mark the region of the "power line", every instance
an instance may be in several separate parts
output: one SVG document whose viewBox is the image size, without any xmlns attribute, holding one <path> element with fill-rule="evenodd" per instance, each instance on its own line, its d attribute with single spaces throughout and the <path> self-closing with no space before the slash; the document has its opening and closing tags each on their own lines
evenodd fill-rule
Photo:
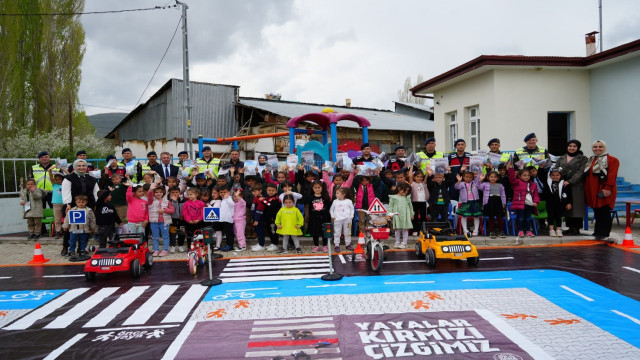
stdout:
<svg viewBox="0 0 640 360">
<path fill-rule="evenodd" d="M 172 36 L 172 37 L 159 63 L 154 71 L 152 76 L 149 82 L 142 93 L 135 105 L 134 110 L 140 102 L 140 101 L 149 87 L 155 76 L 165 57 L 174 39 L 178 29 L 182 20 L 182 18 L 180 18 Z"/>
<path fill-rule="evenodd" d="M 157 6 L 149 8 L 125 9 L 118 10 L 100 11 L 81 12 L 63 13 L 0 13 L 0 16 L 68 16 L 83 15 L 106 14 L 117 13 L 132 12 L 149 11 L 175 8 L 179 5 L 174 5 Z"/>
<path fill-rule="evenodd" d="M 93 105 L 87 104 L 79 103 L 80 105 L 85 106 L 99 108 L 109 109 L 123 111 L 128 112 L 132 111 L 130 110 L 122 109 L 110 107 L 100 106 Z"/>
</svg>

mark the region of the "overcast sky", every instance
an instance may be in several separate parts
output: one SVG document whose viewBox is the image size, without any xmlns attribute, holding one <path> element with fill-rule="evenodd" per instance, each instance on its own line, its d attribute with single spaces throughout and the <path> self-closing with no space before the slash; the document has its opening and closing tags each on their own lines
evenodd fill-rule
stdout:
<svg viewBox="0 0 640 360">
<path fill-rule="evenodd" d="M 343 105 L 346 98 L 352 98 L 352 106 L 391 109 L 406 77 L 422 74 L 425 80 L 438 75 L 480 55 L 585 56 L 584 34 L 598 29 L 598 0 L 356 0 L 185 0 L 189 7 L 188 20 L 191 80 L 240 86 L 240 96 L 263 97 L 265 93 L 281 93 L 284 100 Z M 139 12 L 82 16 L 86 37 L 86 53 L 83 61 L 80 100 L 88 114 L 111 112 L 116 110 L 87 106 L 93 105 L 130 111 L 134 108 L 148 83 L 177 26 L 181 12 L 176 9 Z M 603 38 L 605 50 L 640 38 L 640 0 L 603 0 Z M 182 38 L 180 28 L 150 87 L 141 99 L 142 104 L 171 77 L 182 79 Z M 175 3 L 168 0 L 86 0 L 85 12 L 150 7 Z"/>
</svg>

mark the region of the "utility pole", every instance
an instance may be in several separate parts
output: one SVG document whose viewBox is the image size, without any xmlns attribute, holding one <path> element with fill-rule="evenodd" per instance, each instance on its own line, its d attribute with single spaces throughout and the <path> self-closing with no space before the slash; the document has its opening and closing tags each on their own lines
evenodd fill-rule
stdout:
<svg viewBox="0 0 640 360">
<path fill-rule="evenodd" d="M 68 109 L 68 114 L 69 118 L 68 123 L 69 121 L 69 137 L 70 153 L 72 154 L 74 153 L 73 146 L 73 115 L 72 96 L 70 92 L 69 96 Z"/>
<path fill-rule="evenodd" d="M 599 48 L 601 53 L 604 49 L 603 48 L 603 44 L 602 37 L 603 39 L 602 26 L 602 0 L 599 0 Z"/>
<path fill-rule="evenodd" d="M 190 93 L 189 66 L 188 36 L 187 25 L 187 11 L 188 7 L 187 4 L 176 0 L 176 4 L 180 5 L 182 9 L 182 23 L 183 45 L 183 104 L 186 123 L 186 137 L 184 146 L 184 150 L 188 152 L 190 157 L 194 156 L 193 151 L 192 137 L 191 116 Z"/>
</svg>

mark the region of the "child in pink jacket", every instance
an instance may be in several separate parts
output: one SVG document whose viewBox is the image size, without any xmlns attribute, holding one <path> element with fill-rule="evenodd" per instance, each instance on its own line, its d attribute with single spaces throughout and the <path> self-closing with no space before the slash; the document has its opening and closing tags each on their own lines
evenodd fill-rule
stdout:
<svg viewBox="0 0 640 360">
<path fill-rule="evenodd" d="M 149 219 L 148 212 L 148 206 L 147 202 L 144 198 L 145 192 L 142 186 L 137 186 L 133 192 L 132 188 L 132 184 L 129 182 L 124 184 L 128 187 L 126 194 L 127 208 L 127 215 L 128 223 L 127 225 L 129 233 L 140 233 L 144 234 Z"/>
<path fill-rule="evenodd" d="M 201 228 L 203 223 L 203 209 L 205 206 L 204 202 L 198 199 L 199 191 L 195 188 L 189 188 L 187 191 L 187 196 L 188 200 L 184 202 L 183 206 L 182 215 L 183 219 L 186 223 L 185 229 L 186 231 L 187 247 L 189 250 L 195 232 Z"/>
<path fill-rule="evenodd" d="M 236 238 L 237 238 L 238 246 L 235 250 L 238 251 L 242 251 L 246 250 L 246 239 L 245 235 L 246 219 L 246 203 L 243 197 L 242 190 L 236 190 L 233 195 L 233 199 L 235 203 L 233 217 L 233 225 Z"/>
<path fill-rule="evenodd" d="M 507 164 L 509 179 L 513 188 L 513 199 L 511 209 L 515 211 L 516 215 L 516 225 L 518 232 L 518 237 L 523 237 L 526 231 L 526 236 L 533 237 L 534 235 L 530 230 L 530 225 L 532 221 L 532 213 L 535 206 L 536 208 L 540 201 L 536 184 L 530 181 L 530 175 L 528 170 L 524 169 L 518 171 L 517 176 L 511 163 Z"/>
</svg>

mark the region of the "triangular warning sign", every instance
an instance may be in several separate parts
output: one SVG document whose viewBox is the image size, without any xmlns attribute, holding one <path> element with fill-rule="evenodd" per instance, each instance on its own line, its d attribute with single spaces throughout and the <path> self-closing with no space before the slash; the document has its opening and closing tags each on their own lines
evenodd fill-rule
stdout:
<svg viewBox="0 0 640 360">
<path fill-rule="evenodd" d="M 215 209 L 211 209 L 205 219 L 205 220 L 210 221 L 218 221 L 219 219 L 218 215 L 216 213 Z"/>
<path fill-rule="evenodd" d="M 380 214 L 387 213 L 387 210 L 378 198 L 377 197 L 369 207 L 368 212 L 374 214 Z"/>
</svg>

